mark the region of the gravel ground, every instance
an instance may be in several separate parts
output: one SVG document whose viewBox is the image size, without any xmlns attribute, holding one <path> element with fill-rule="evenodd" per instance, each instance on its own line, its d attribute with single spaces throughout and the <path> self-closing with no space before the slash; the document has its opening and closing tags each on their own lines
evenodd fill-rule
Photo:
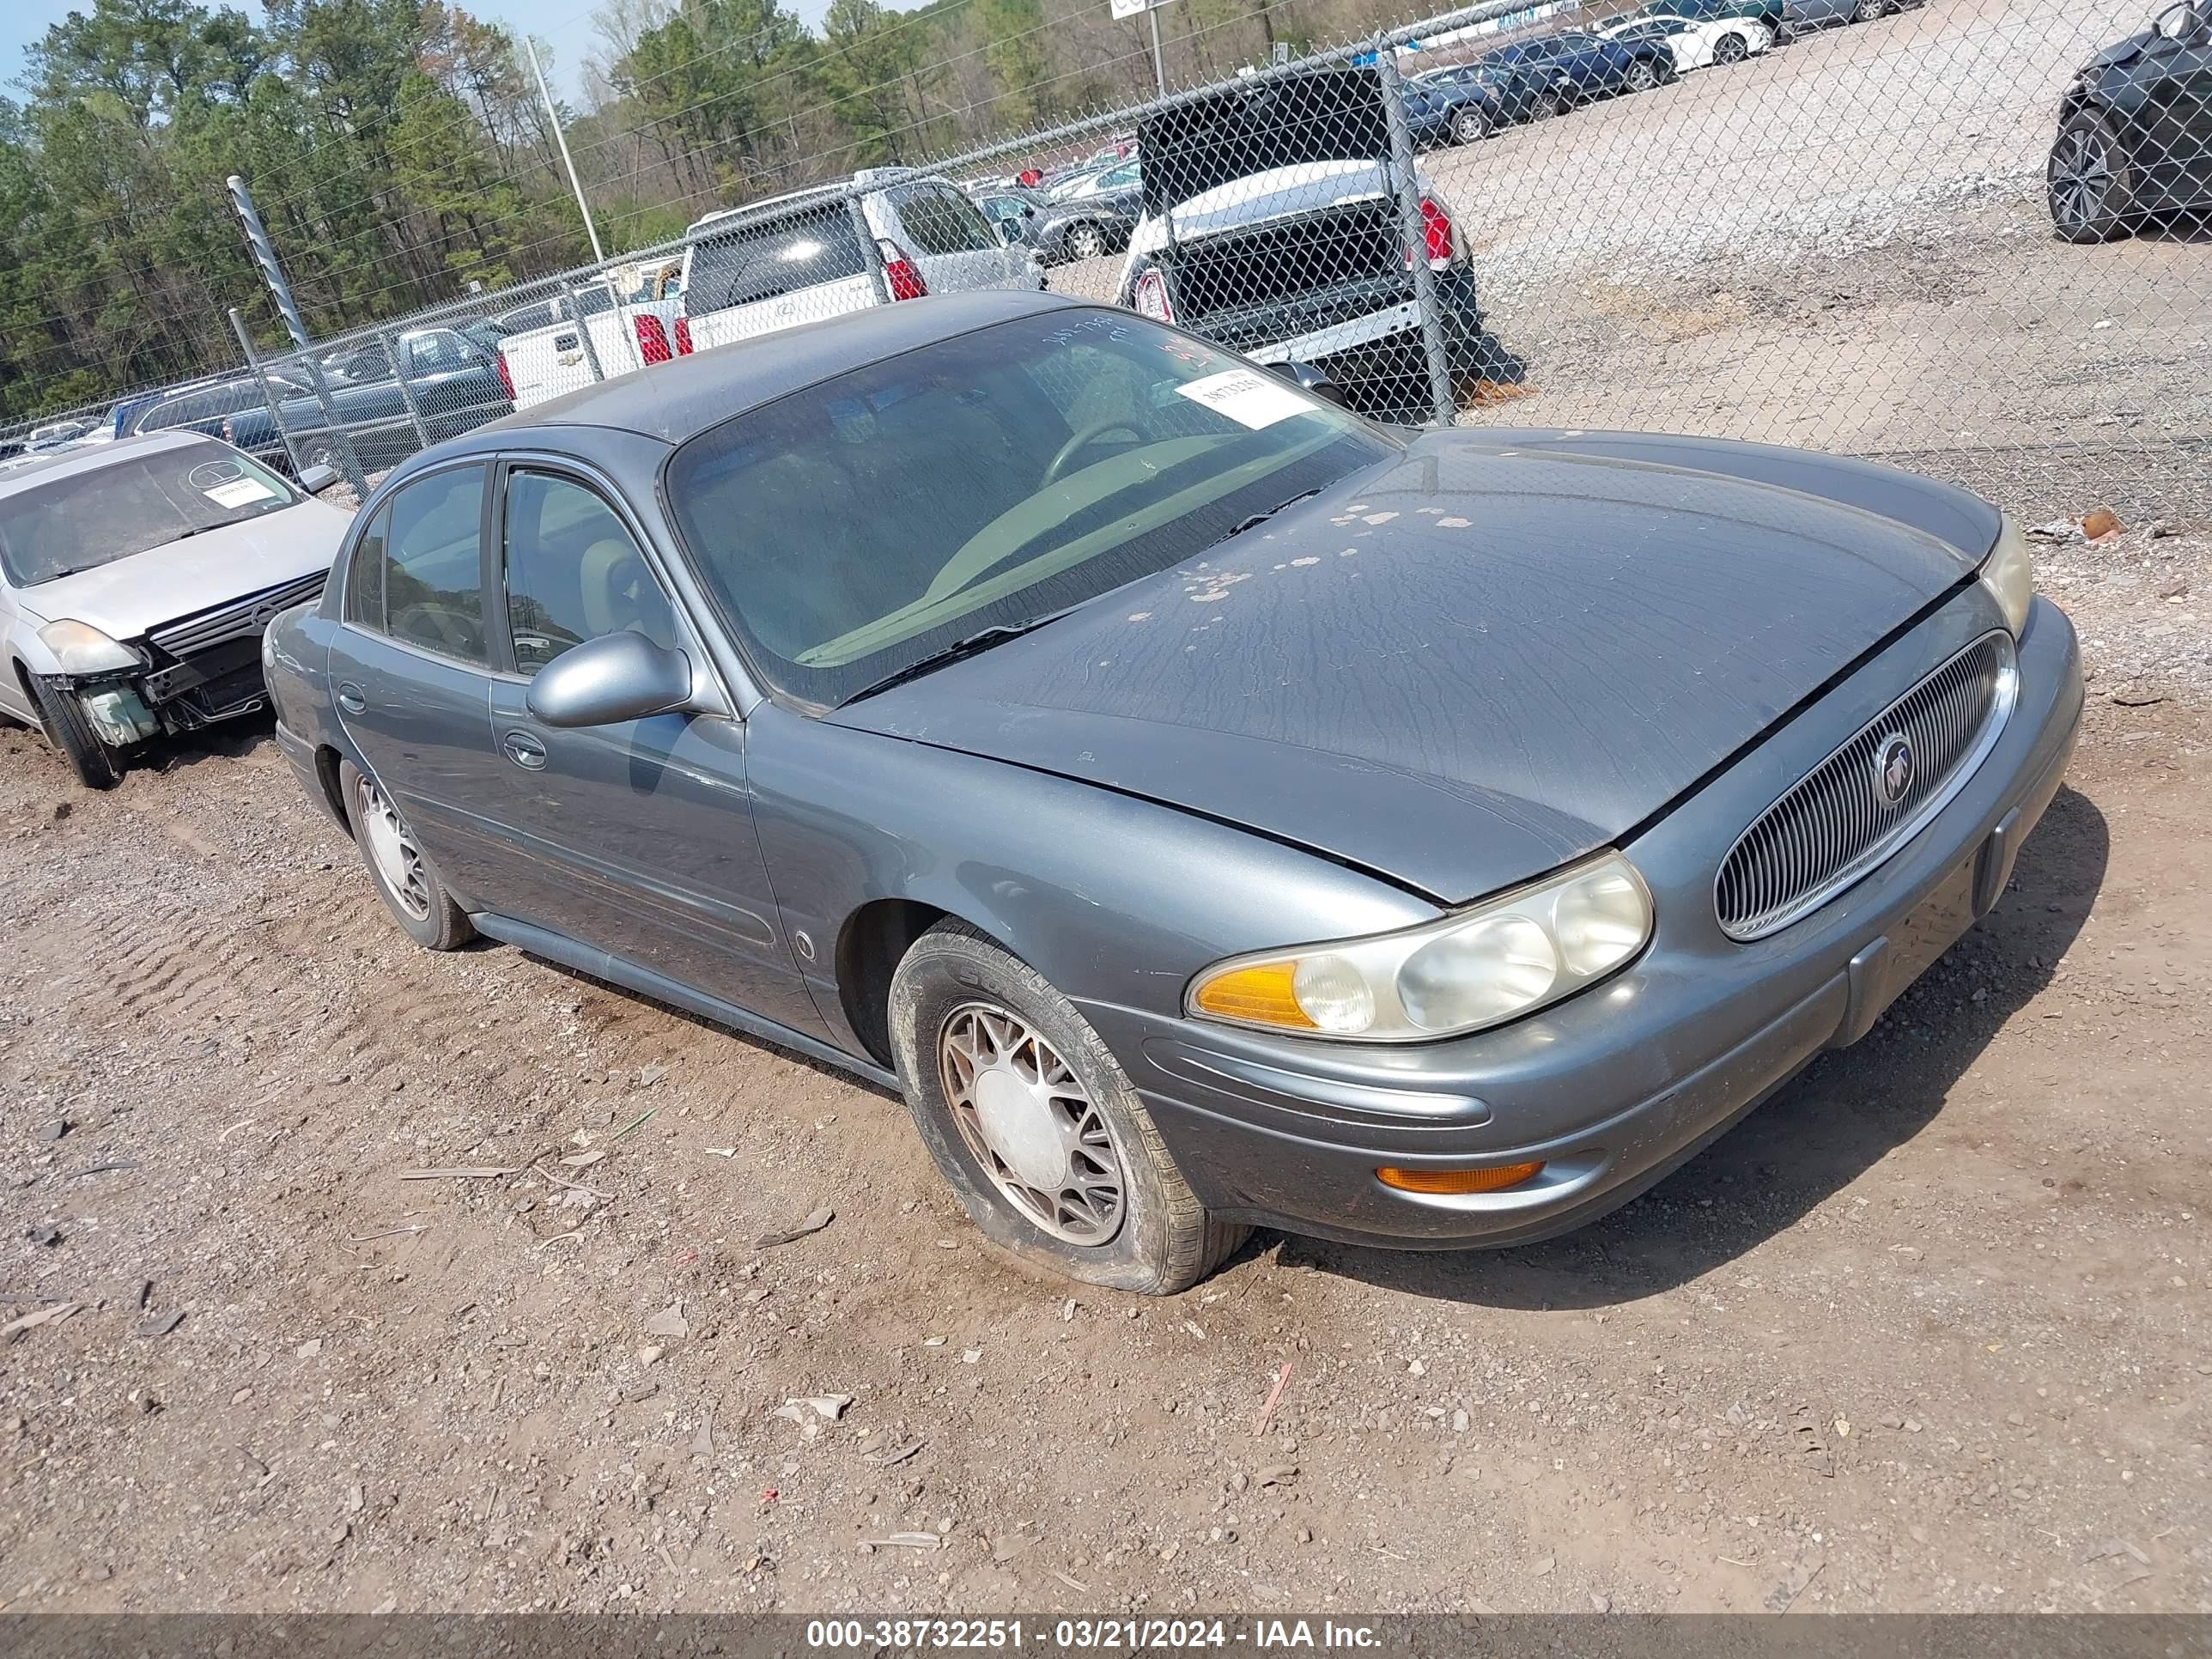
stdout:
<svg viewBox="0 0 2212 1659">
<path fill-rule="evenodd" d="M 2189 223 L 2100 247 L 2070 247 L 2052 237 L 2040 186 L 2060 92 L 2084 58 L 2143 26 L 2139 0 L 1936 0 L 1873 24 L 1824 30 L 1766 55 L 1425 157 L 1422 163 L 1470 236 L 1486 314 L 1498 339 L 1528 368 L 1519 394 L 1469 409 L 1464 420 L 1561 426 L 1659 427 L 1885 457 L 1960 481 L 2045 519 L 2109 502 L 2130 519 L 2212 520 L 2212 283 L 2206 282 L 2207 232 Z M 1055 269 L 1055 290 L 1110 297 L 1119 258 Z"/>
</svg>

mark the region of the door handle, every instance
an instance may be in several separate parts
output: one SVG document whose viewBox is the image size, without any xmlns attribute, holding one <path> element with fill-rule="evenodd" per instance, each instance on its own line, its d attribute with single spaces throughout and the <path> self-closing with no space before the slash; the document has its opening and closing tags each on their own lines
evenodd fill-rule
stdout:
<svg viewBox="0 0 2212 1659">
<path fill-rule="evenodd" d="M 526 732 L 518 731 L 507 733 L 502 742 L 503 750 L 510 760 L 526 769 L 543 769 L 547 763 L 547 752 L 542 743 Z"/>
<path fill-rule="evenodd" d="M 368 706 L 366 697 L 359 687 L 350 683 L 343 683 L 337 688 L 336 701 L 340 709 L 346 713 L 358 714 L 365 712 Z"/>
</svg>

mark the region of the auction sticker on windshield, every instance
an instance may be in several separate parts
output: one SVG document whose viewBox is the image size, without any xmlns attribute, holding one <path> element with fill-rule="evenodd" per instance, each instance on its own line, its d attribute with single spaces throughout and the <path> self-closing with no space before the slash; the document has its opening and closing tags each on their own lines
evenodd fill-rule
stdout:
<svg viewBox="0 0 2212 1659">
<path fill-rule="evenodd" d="M 1185 383 L 1174 388 L 1181 396 L 1212 409 L 1245 427 L 1256 430 L 1310 410 L 1310 405 L 1303 396 L 1266 371 L 1242 368 Z"/>
<path fill-rule="evenodd" d="M 275 498 L 275 492 L 256 479 L 240 477 L 203 489 L 202 493 L 221 506 L 234 508 Z"/>
</svg>

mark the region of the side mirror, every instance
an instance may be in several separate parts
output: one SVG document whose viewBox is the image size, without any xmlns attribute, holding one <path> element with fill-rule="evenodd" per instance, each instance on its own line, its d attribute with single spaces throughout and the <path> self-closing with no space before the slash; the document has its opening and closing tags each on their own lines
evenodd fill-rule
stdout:
<svg viewBox="0 0 2212 1659">
<path fill-rule="evenodd" d="M 1322 371 L 1310 364 L 1294 360 L 1287 360 L 1267 365 L 1273 371 L 1290 380 L 1316 398 L 1340 407 L 1347 406 L 1342 391 Z"/>
<path fill-rule="evenodd" d="M 1024 241 L 1022 228 L 1018 222 L 1012 220 L 1000 220 L 993 222 L 1001 247 L 1012 247 Z"/>
<path fill-rule="evenodd" d="M 569 728 L 615 725 L 684 708 L 692 698 L 692 671 L 683 653 L 660 647 L 637 633 L 620 630 L 577 645 L 543 668 L 531 682 L 526 701 L 530 712 L 547 726 Z"/>
<path fill-rule="evenodd" d="M 1034 218 L 1037 210 L 1033 204 L 1023 204 L 1022 213 L 1024 218 Z"/>
<path fill-rule="evenodd" d="M 310 495 L 314 495 L 338 483 L 341 477 L 336 468 L 327 465 L 316 465 L 302 468 L 297 475 L 296 482 L 300 489 Z"/>
</svg>

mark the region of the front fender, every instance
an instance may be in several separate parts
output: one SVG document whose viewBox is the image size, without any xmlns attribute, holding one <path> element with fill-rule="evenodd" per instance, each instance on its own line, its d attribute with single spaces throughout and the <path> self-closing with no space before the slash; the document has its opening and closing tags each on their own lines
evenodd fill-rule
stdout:
<svg viewBox="0 0 2212 1659">
<path fill-rule="evenodd" d="M 841 1008 L 832 943 L 864 905 L 890 898 L 919 903 L 957 917 L 993 936 L 1073 999 L 1176 1014 L 1189 976 L 1222 956 L 1407 926 L 1436 916 L 1436 908 L 1381 880 L 1237 827 L 1023 766 L 818 721 L 763 702 L 748 721 L 747 763 L 760 846 L 787 929 L 822 941 L 806 972 L 826 1018 Z"/>
</svg>

